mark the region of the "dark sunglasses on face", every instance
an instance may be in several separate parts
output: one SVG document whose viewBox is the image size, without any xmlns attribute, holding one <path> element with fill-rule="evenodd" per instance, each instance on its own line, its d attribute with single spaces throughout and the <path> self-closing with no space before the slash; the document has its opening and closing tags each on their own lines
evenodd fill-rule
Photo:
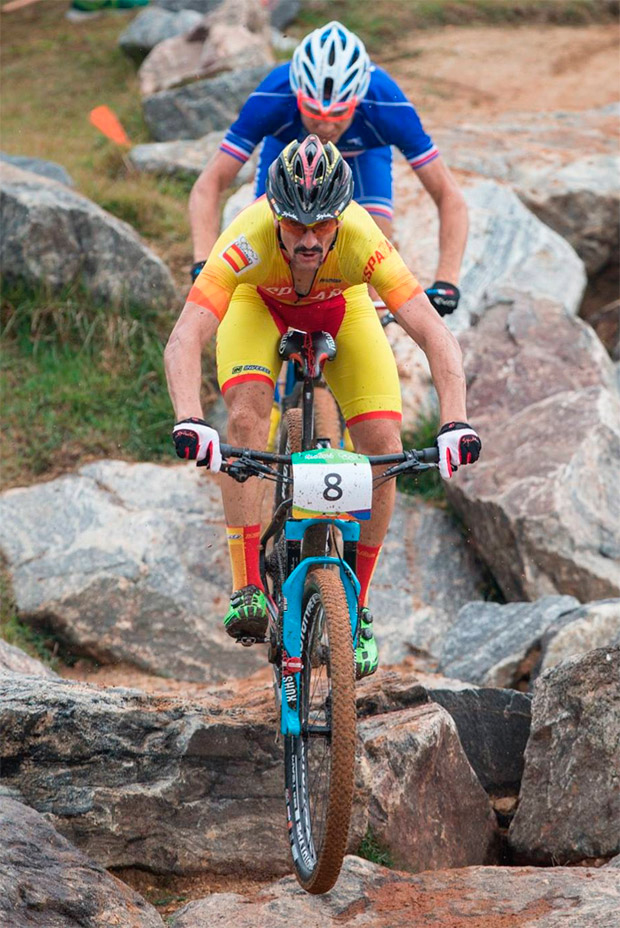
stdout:
<svg viewBox="0 0 620 928">
<path fill-rule="evenodd" d="M 331 218 L 307 225 L 297 221 L 283 217 L 279 221 L 282 227 L 288 232 L 300 237 L 304 235 L 309 228 L 316 236 L 324 236 L 335 232 L 338 224 L 338 220 Z"/>
</svg>

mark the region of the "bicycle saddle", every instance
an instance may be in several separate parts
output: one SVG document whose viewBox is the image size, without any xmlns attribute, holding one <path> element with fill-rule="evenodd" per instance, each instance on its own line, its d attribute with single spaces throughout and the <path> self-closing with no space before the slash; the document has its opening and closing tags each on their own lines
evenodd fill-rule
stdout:
<svg viewBox="0 0 620 928">
<path fill-rule="evenodd" d="M 316 380 L 321 376 L 322 368 L 327 360 L 332 360 L 336 355 L 336 344 L 332 336 L 328 333 L 323 331 L 310 333 L 297 330 L 293 330 L 282 335 L 279 347 L 279 355 L 282 360 L 292 360 L 299 363 L 304 377 L 309 376 Z"/>
</svg>

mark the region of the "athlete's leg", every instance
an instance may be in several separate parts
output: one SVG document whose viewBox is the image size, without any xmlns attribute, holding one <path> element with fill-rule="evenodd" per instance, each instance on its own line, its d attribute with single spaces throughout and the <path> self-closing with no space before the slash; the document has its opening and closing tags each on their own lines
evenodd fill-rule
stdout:
<svg viewBox="0 0 620 928">
<path fill-rule="evenodd" d="M 402 447 L 400 437 L 401 409 L 400 385 L 392 351 L 365 287 L 352 287 L 345 293 L 346 309 L 337 337 L 337 357 L 325 369 L 325 376 L 338 401 L 348 426 L 355 450 L 368 455 L 399 452 Z M 369 588 L 393 510 L 395 493 L 393 480 L 374 489 L 371 519 L 362 523 L 357 553 L 357 575 L 360 582 L 358 639 L 355 651 L 356 678 L 360 678 L 374 673 L 378 667 L 379 657 L 373 630 L 373 617 L 367 605 Z M 375 475 L 384 468 L 373 468 Z"/>
<path fill-rule="evenodd" d="M 346 309 L 337 337 L 337 357 L 325 369 L 325 376 L 337 399 L 346 421 L 356 451 L 369 455 L 375 454 L 396 453 L 402 450 L 400 435 L 401 413 L 400 385 L 393 354 L 365 288 L 356 286 L 346 292 Z M 361 524 L 360 559 L 362 589 L 361 602 L 365 603 L 368 588 L 375 564 L 392 515 L 396 489 L 392 480 L 374 490 L 371 519 Z M 363 563 L 367 564 L 368 570 L 364 572 Z"/>
<path fill-rule="evenodd" d="M 228 412 L 227 442 L 235 446 L 264 450 L 267 446 L 274 389 L 269 384 L 253 381 L 229 387 L 225 394 L 225 400 Z M 221 482 L 222 495 L 227 525 L 252 525 L 259 522 L 263 486 L 257 478 L 250 478 L 244 483 L 240 483 L 224 477 Z"/>
<path fill-rule="evenodd" d="M 218 331 L 217 342 L 218 377 L 228 411 L 227 442 L 236 446 L 264 449 L 267 443 L 274 388 L 280 365 L 277 351 L 280 333 L 271 315 L 254 288 L 239 286 Z M 259 570 L 260 514 L 263 488 L 256 477 L 240 484 L 223 476 L 221 487 L 227 526 L 227 534 L 231 564 L 233 594 L 230 607 L 224 621 L 231 636 L 263 636 L 266 626 L 266 607 Z"/>
<path fill-rule="evenodd" d="M 356 452 L 369 456 L 373 455 L 399 453 L 403 449 L 400 433 L 400 421 L 373 418 L 359 421 L 349 426 L 350 435 Z M 360 543 L 368 546 L 381 546 L 389 526 L 394 506 L 395 496 L 395 480 L 390 480 L 381 486 L 374 489 L 371 519 L 361 523 Z M 384 471 L 386 466 L 372 468 L 375 476 Z"/>
</svg>

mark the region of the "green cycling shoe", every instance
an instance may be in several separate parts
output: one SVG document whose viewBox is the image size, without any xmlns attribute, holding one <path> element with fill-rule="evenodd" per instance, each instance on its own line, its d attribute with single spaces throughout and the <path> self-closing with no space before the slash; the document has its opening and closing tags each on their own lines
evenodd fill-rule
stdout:
<svg viewBox="0 0 620 928">
<path fill-rule="evenodd" d="M 377 646 L 372 628 L 373 618 L 372 614 L 367 607 L 362 607 L 359 614 L 360 622 L 360 628 L 358 638 L 358 644 L 355 650 L 355 674 L 357 680 L 371 675 L 375 673 L 378 667 L 379 658 Z"/>
<path fill-rule="evenodd" d="M 256 586 L 248 585 L 233 593 L 231 598 L 229 609 L 224 619 L 224 624 L 227 632 L 233 639 L 253 638 L 259 641 L 264 641 L 268 626 L 268 611 L 266 598 L 264 592 Z"/>
</svg>

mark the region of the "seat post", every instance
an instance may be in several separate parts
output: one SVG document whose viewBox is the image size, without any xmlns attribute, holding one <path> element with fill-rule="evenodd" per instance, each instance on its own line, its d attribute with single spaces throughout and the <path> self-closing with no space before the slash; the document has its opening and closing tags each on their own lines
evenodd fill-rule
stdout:
<svg viewBox="0 0 620 928">
<path fill-rule="evenodd" d="M 309 450 L 313 447 L 314 429 L 314 381 L 312 377 L 306 374 L 303 381 L 302 396 L 302 450 Z"/>
</svg>

